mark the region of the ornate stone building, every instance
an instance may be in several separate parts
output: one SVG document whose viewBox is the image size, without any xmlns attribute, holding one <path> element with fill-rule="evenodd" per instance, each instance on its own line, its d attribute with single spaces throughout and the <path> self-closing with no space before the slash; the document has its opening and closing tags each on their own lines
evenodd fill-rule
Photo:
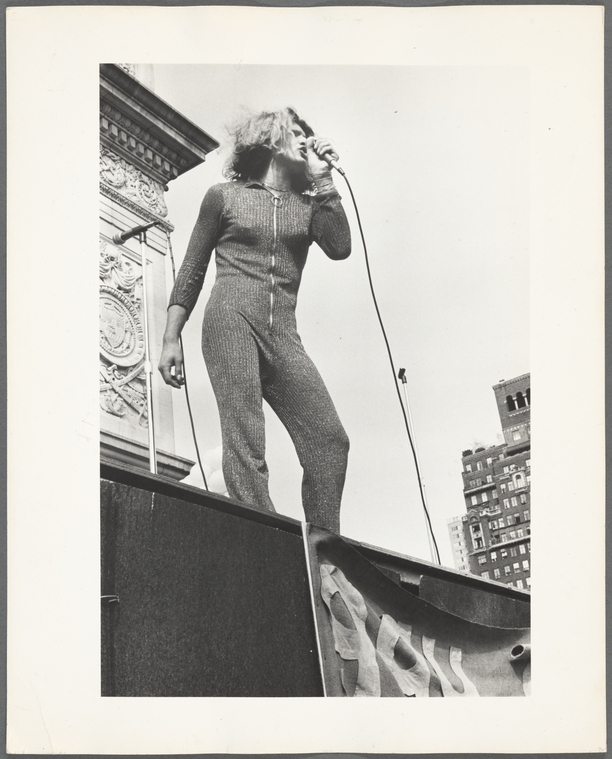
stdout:
<svg viewBox="0 0 612 759">
<path fill-rule="evenodd" d="M 148 324 L 152 366 L 157 365 L 164 326 L 167 301 L 166 276 L 168 237 L 173 229 L 164 199 L 167 184 L 204 161 L 207 153 L 219 146 L 214 139 L 154 94 L 152 88 L 152 67 L 138 64 L 103 64 L 100 68 L 100 240 L 99 247 L 101 456 L 149 469 L 148 429 L 143 318 L 143 275 L 139 237 L 134 237 L 121 244 L 114 242 L 113 237 L 136 226 L 156 223 L 146 234 L 146 269 Z M 155 424 L 158 473 L 182 480 L 189 472 L 193 463 L 175 455 L 172 394 L 154 371 L 153 376 L 153 416 Z"/>
</svg>

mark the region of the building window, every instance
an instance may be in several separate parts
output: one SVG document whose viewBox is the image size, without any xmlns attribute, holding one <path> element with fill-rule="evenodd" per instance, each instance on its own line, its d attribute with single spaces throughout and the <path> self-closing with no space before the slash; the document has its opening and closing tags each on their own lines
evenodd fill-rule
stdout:
<svg viewBox="0 0 612 759">
<path fill-rule="evenodd" d="M 492 521 L 490 522 L 489 523 L 489 530 L 491 531 L 497 529 L 497 523 L 496 521 Z"/>
<path fill-rule="evenodd" d="M 527 497 L 525 493 L 521 493 L 520 496 L 520 503 L 522 504 L 526 504 L 527 502 Z"/>
<path fill-rule="evenodd" d="M 493 460 L 490 457 L 486 459 L 487 467 L 491 467 L 492 465 Z"/>
<path fill-rule="evenodd" d="M 485 571 L 481 573 L 481 577 L 484 579 L 489 579 L 489 572 L 487 571 Z"/>
<path fill-rule="evenodd" d="M 506 492 L 507 487 L 506 484 L 507 483 L 500 483 L 499 488 L 500 488 L 500 492 Z"/>
<path fill-rule="evenodd" d="M 529 577 L 526 578 L 526 583 L 529 589 L 531 586 L 531 578 Z"/>
<path fill-rule="evenodd" d="M 520 524 L 520 515 L 517 513 L 512 516 L 513 522 L 513 524 Z"/>
<path fill-rule="evenodd" d="M 520 565 L 518 562 L 513 564 L 514 573 L 516 574 L 521 572 Z"/>
<path fill-rule="evenodd" d="M 503 499 L 503 504 L 506 509 L 510 508 L 510 503 L 509 499 L 505 498 L 507 499 Z"/>
<path fill-rule="evenodd" d="M 516 531 L 512 530 L 510 531 L 509 532 L 509 539 L 512 540 L 516 539 Z"/>
<path fill-rule="evenodd" d="M 512 396 L 508 395 L 506 398 L 506 403 L 508 412 L 509 411 L 515 411 L 516 407 L 514 399 Z"/>
<path fill-rule="evenodd" d="M 501 528 L 505 527 L 504 517 L 503 519 L 503 517 L 498 520 L 498 527 Z"/>
<path fill-rule="evenodd" d="M 519 589 L 523 589 L 524 588 L 524 584 L 522 579 L 518 579 L 520 580 L 517 580 L 517 586 Z"/>
<path fill-rule="evenodd" d="M 524 521 L 528 521 L 530 518 L 530 514 L 529 510 L 525 510 L 523 513 L 523 517 Z"/>
<path fill-rule="evenodd" d="M 486 482 L 488 483 L 492 483 L 493 481 L 492 475 L 487 475 L 486 478 Z"/>
<path fill-rule="evenodd" d="M 482 461 L 478 461 L 477 464 L 477 470 L 480 471 L 483 469 L 483 465 Z"/>
<path fill-rule="evenodd" d="M 521 554 L 525 554 L 526 552 L 526 548 L 525 544 L 521 544 L 519 547 L 519 551 Z"/>
<path fill-rule="evenodd" d="M 492 551 L 490 555 L 491 561 L 492 562 L 496 562 L 497 560 L 497 553 L 496 551 Z"/>
<path fill-rule="evenodd" d="M 493 572 L 494 575 L 494 579 L 500 579 L 501 572 L 500 574 L 500 569 L 496 568 Z"/>
<path fill-rule="evenodd" d="M 512 437 L 513 441 L 518 441 L 521 439 L 521 435 L 520 430 L 515 430 L 514 432 L 513 430 Z"/>
<path fill-rule="evenodd" d="M 518 504 L 517 497 L 513 496 L 514 497 L 511 497 L 510 501 L 513 507 L 516 507 Z"/>
<path fill-rule="evenodd" d="M 500 554 L 502 559 L 503 559 L 507 558 L 508 554 L 508 550 L 504 548 L 503 550 L 502 548 Z"/>
<path fill-rule="evenodd" d="M 525 487 L 525 482 L 524 475 L 521 473 L 517 474 L 516 474 L 514 478 L 515 482 L 515 486 L 517 489 Z"/>
<path fill-rule="evenodd" d="M 525 571 L 529 571 L 529 560 L 525 559 L 527 560 L 523 560 L 522 564 L 524 572 Z"/>
<path fill-rule="evenodd" d="M 482 555 L 478 557 L 478 564 L 481 565 L 486 563 L 486 555 Z"/>
<path fill-rule="evenodd" d="M 472 506 L 477 505 L 478 501 L 478 499 L 476 495 L 473 495 L 471 498 L 471 502 Z"/>
<path fill-rule="evenodd" d="M 514 483 L 512 482 L 508 482 L 507 485 L 508 491 L 513 491 L 515 488 Z"/>
<path fill-rule="evenodd" d="M 530 468 L 530 459 L 527 459 L 525 463 L 528 468 Z"/>
<path fill-rule="evenodd" d="M 465 470 L 467 472 L 472 472 L 472 464 L 468 463 L 467 465 L 466 463 Z"/>
<path fill-rule="evenodd" d="M 504 574 L 505 576 L 509 576 L 511 573 L 511 569 L 510 565 L 505 565 L 504 568 Z"/>
<path fill-rule="evenodd" d="M 516 557 L 517 555 L 517 547 L 512 547 L 510 551 L 510 553 L 511 557 Z"/>
<path fill-rule="evenodd" d="M 526 405 L 526 401 L 521 391 L 518 391 L 516 395 L 516 403 L 518 408 L 524 408 Z"/>
<path fill-rule="evenodd" d="M 501 539 L 502 543 L 503 543 L 507 542 L 508 538 L 508 537 L 505 533 L 501 535 Z"/>
<path fill-rule="evenodd" d="M 481 494 L 482 496 L 482 502 L 484 503 L 488 501 L 488 494 L 486 491 Z"/>
</svg>

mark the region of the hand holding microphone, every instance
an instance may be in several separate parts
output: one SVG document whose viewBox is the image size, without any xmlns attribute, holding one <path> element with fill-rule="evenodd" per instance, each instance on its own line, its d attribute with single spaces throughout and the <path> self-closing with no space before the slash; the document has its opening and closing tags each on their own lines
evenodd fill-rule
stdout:
<svg viewBox="0 0 612 759">
<path fill-rule="evenodd" d="M 329 140 L 325 138 L 313 137 L 309 137 L 307 141 L 309 168 L 315 178 L 323 174 L 327 174 L 330 167 L 336 170 L 344 176 L 344 172 L 337 162 L 339 157 Z"/>
</svg>

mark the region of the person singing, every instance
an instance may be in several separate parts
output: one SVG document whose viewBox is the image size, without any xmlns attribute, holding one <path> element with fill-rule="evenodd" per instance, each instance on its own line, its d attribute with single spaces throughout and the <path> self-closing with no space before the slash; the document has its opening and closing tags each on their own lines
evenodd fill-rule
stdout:
<svg viewBox="0 0 612 759">
<path fill-rule="evenodd" d="M 202 334 L 202 350 L 218 406 L 222 431 L 223 471 L 228 493 L 232 498 L 264 510 L 276 511 L 269 496 L 262 398 L 271 406 L 290 434 L 303 469 L 302 498 L 306 521 L 340 532 L 339 512 L 347 465 L 349 441 L 325 385 L 304 348 L 297 332 L 295 311 L 301 277 L 311 243 L 316 242 L 330 259 L 342 260 L 352 252 L 349 225 L 324 155 L 338 159 L 329 141 L 315 136 L 311 127 L 290 108 L 250 116 L 233 130 L 233 150 L 223 173 L 229 181 L 212 186 L 206 194 L 170 299 L 159 369 L 165 382 L 178 389 L 184 383 L 180 334 L 199 296 L 212 251 L 216 250 L 216 280 L 205 310 Z"/>
</svg>

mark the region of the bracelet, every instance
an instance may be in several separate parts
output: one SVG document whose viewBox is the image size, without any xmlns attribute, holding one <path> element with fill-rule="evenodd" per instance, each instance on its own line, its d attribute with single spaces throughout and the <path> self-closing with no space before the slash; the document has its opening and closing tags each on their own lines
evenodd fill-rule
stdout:
<svg viewBox="0 0 612 759">
<path fill-rule="evenodd" d="M 327 174 L 319 177 L 315 177 L 313 181 L 317 192 L 317 194 L 336 190 L 336 188 L 331 174 Z"/>
</svg>

